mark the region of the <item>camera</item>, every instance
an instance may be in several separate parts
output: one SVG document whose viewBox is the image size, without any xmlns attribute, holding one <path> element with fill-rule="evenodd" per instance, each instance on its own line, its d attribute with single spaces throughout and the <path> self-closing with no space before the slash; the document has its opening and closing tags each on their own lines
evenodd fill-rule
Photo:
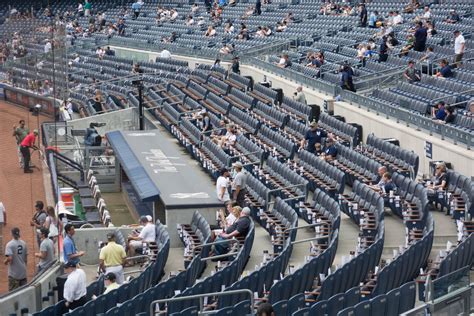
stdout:
<svg viewBox="0 0 474 316">
<path fill-rule="evenodd" d="M 94 122 L 90 124 L 92 127 L 101 127 L 106 126 L 106 123 L 102 122 L 103 123 Z"/>
</svg>

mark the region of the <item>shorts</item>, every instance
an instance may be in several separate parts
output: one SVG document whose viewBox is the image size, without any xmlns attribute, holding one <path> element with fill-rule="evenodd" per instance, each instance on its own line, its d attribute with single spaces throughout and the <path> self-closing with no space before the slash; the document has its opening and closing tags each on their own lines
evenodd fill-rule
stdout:
<svg viewBox="0 0 474 316">
<path fill-rule="evenodd" d="M 131 250 L 135 251 L 142 248 L 143 246 L 143 242 L 138 240 L 131 240 L 129 243 L 129 248 L 130 246 Z"/>
<path fill-rule="evenodd" d="M 456 64 L 460 64 L 463 58 L 464 53 L 463 55 L 463 53 L 459 54 L 456 54 L 454 59 L 454 63 Z"/>
<path fill-rule="evenodd" d="M 11 291 L 22 286 L 27 284 L 27 280 L 26 278 L 18 280 L 13 278 L 14 277 L 8 276 L 8 283 L 9 291 Z"/>
</svg>

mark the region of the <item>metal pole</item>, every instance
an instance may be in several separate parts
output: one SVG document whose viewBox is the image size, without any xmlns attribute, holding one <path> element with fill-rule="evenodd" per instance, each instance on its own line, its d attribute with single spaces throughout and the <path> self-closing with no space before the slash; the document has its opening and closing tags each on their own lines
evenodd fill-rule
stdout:
<svg viewBox="0 0 474 316">
<path fill-rule="evenodd" d="M 139 130 L 144 130 L 144 109 L 142 93 L 143 89 L 143 85 L 141 82 L 138 86 L 138 92 L 139 110 Z"/>
</svg>

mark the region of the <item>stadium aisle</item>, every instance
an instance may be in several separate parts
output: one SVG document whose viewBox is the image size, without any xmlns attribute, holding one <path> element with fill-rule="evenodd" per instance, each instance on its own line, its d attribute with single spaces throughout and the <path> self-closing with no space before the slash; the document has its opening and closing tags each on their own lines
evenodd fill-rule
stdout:
<svg viewBox="0 0 474 316">
<path fill-rule="evenodd" d="M 0 200 L 4 204 L 7 214 L 7 225 L 3 227 L 3 241 L 1 245 L 2 262 L 5 244 L 11 239 L 10 229 L 16 226 L 20 228 L 21 234 L 21 238 L 27 243 L 28 249 L 28 281 L 30 281 L 34 273 L 35 267 L 34 252 L 38 252 L 38 248 L 34 234 L 34 230 L 29 223 L 34 211 L 34 201 L 39 200 L 44 201 L 46 205 L 45 191 L 43 181 L 43 172 L 35 168 L 33 173 L 25 175 L 19 165 L 15 140 L 12 136 L 12 129 L 14 125 L 18 125 L 19 119 L 25 119 L 28 127 L 32 130 L 37 128 L 38 124 L 38 118 L 27 111 L 19 107 L 4 102 L 0 102 Z M 0 265 L 0 294 L 5 293 L 8 289 L 7 267 L 2 263 Z M 39 160 L 38 153 L 32 154 L 32 163 L 42 169 L 41 163 Z M 48 119 L 40 116 L 40 121 L 45 121 Z"/>
</svg>

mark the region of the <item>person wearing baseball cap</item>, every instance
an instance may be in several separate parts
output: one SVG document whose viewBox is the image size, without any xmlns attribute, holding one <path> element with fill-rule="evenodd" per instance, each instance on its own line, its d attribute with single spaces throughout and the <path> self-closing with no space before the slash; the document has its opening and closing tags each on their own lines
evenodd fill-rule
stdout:
<svg viewBox="0 0 474 316">
<path fill-rule="evenodd" d="M 236 172 L 231 183 L 232 195 L 233 200 L 241 207 L 245 207 L 244 199 L 246 192 L 246 188 L 247 176 L 243 171 L 243 167 L 242 163 L 238 161 L 233 164 L 233 168 Z"/>
<path fill-rule="evenodd" d="M 103 294 L 106 294 L 111 291 L 120 287 L 120 283 L 119 285 L 116 281 L 116 275 L 113 273 L 107 273 L 104 278 L 104 281 L 106 289 Z"/>
<path fill-rule="evenodd" d="M 304 149 L 305 145 L 307 145 L 306 147 L 307 151 L 311 153 L 315 153 L 316 151 L 316 144 L 321 144 L 323 136 L 324 137 L 328 137 L 327 133 L 323 130 L 318 128 L 318 125 L 316 121 L 312 121 L 310 124 L 310 129 L 306 132 L 305 137 L 301 142 L 300 145 L 300 149 Z"/>
<path fill-rule="evenodd" d="M 115 233 L 111 232 L 107 234 L 107 245 L 103 247 L 100 251 L 99 260 L 99 264 L 100 270 L 107 274 L 112 273 L 114 274 L 114 282 L 116 278 L 118 284 L 122 284 L 124 280 L 123 267 L 125 261 L 126 255 L 124 247 L 120 245 L 115 242 Z"/>
<path fill-rule="evenodd" d="M 63 295 L 65 302 L 66 309 L 73 310 L 78 307 L 83 306 L 87 302 L 86 295 L 87 291 L 86 286 L 87 286 L 86 275 L 82 269 L 78 268 L 76 264 L 71 261 L 67 261 L 63 266 L 64 272 L 68 275 L 66 281 L 64 285 Z"/>
<path fill-rule="evenodd" d="M 230 200 L 230 197 L 228 189 L 229 184 L 229 180 L 230 174 L 228 169 L 224 168 L 220 171 L 220 175 L 218 178 L 216 182 L 216 192 L 218 200 L 225 204 L 226 204 L 226 202 Z"/>
<path fill-rule="evenodd" d="M 25 242 L 20 239 L 20 231 L 18 227 L 14 227 L 11 232 L 13 238 L 6 244 L 5 251 L 5 255 L 4 264 L 8 266 L 8 281 L 9 291 L 10 291 L 27 284 L 27 247 Z"/>
<path fill-rule="evenodd" d="M 33 171 L 30 167 L 31 154 L 30 153 L 30 148 L 37 149 L 39 148 L 35 146 L 35 144 L 36 138 L 39 134 L 38 130 L 35 129 L 34 131 L 30 133 L 21 141 L 20 146 L 20 150 L 22 154 L 23 158 L 23 162 L 24 173 L 32 173 Z"/>
<path fill-rule="evenodd" d="M 146 216 L 141 216 L 139 220 L 140 224 L 144 226 L 139 234 L 135 233 L 135 232 L 128 236 L 128 256 L 134 256 L 137 250 L 143 248 L 143 243 L 147 243 L 156 242 L 156 235 L 155 226 L 152 221 L 152 217 L 148 215 Z"/>
</svg>

